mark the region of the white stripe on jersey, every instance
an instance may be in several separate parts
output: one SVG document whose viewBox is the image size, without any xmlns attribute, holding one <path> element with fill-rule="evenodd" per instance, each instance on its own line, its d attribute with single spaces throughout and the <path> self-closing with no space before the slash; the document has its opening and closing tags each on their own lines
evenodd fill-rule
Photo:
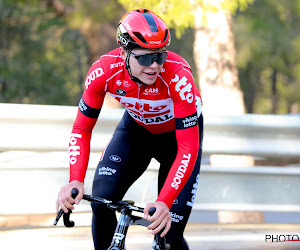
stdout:
<svg viewBox="0 0 300 250">
<path fill-rule="evenodd" d="M 162 77 L 163 76 L 159 75 L 158 76 L 163 82 L 166 86 L 168 90 L 168 94 L 171 98 L 170 89 L 169 91 L 169 86 L 166 82 Z"/>
<path fill-rule="evenodd" d="M 106 82 L 110 81 L 110 80 L 123 71 L 123 69 L 122 69 L 118 71 L 106 80 Z"/>
<path fill-rule="evenodd" d="M 185 67 L 189 67 L 190 68 L 189 64 L 185 61 L 187 63 L 185 64 L 181 62 L 169 60 L 166 60 L 166 62 L 175 63 L 184 65 Z"/>
<path fill-rule="evenodd" d="M 122 57 L 119 55 L 110 55 L 104 54 L 106 55 L 100 56 L 103 57 Z"/>
</svg>

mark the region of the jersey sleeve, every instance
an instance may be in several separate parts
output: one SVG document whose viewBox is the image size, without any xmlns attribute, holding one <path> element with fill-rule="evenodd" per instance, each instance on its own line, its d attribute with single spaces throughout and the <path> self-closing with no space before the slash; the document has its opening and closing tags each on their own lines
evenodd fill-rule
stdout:
<svg viewBox="0 0 300 250">
<path fill-rule="evenodd" d="M 196 98 L 195 93 L 197 90 L 195 86 L 192 74 L 190 70 L 186 68 L 181 68 L 174 76 L 169 86 L 170 94 L 174 104 L 175 124 L 175 129 L 178 148 L 176 157 L 168 174 L 167 178 L 161 191 L 159 194 L 157 201 L 162 201 L 170 208 L 187 181 L 193 170 L 197 157 L 199 149 L 199 139 L 198 120 L 196 104 Z"/>
<path fill-rule="evenodd" d="M 73 126 L 69 144 L 70 181 L 77 180 L 81 182 L 84 182 L 85 177 L 89 159 L 90 151 L 90 142 L 93 129 L 96 123 L 103 104 L 106 91 L 106 80 L 104 72 L 100 59 L 93 64 L 89 70 L 85 80 L 85 88 L 82 96 L 80 100 L 76 118 Z"/>
</svg>

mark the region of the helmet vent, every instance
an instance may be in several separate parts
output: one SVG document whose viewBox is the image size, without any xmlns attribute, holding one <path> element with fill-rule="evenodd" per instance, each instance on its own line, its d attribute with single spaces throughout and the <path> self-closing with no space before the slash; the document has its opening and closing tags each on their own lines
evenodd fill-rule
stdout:
<svg viewBox="0 0 300 250">
<path fill-rule="evenodd" d="M 149 44 L 147 42 L 142 35 L 138 32 L 133 32 L 136 37 L 145 44 Z"/>
<path fill-rule="evenodd" d="M 169 32 L 168 28 L 165 32 L 165 34 L 163 42 L 165 42 L 168 36 Z"/>
<path fill-rule="evenodd" d="M 150 12 L 148 13 L 144 13 L 143 15 L 147 21 L 150 29 L 152 33 L 153 32 L 158 32 L 158 28 L 154 18 L 153 16 Z"/>
<path fill-rule="evenodd" d="M 152 13 L 147 9 L 137 9 L 134 11 L 141 13 Z"/>
</svg>

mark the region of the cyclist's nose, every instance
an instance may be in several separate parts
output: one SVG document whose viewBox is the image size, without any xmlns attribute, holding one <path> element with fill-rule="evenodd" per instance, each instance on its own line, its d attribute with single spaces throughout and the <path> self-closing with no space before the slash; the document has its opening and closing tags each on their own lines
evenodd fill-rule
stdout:
<svg viewBox="0 0 300 250">
<path fill-rule="evenodd" d="M 155 67 L 156 68 L 160 66 L 155 59 L 153 62 L 149 67 L 153 67 L 154 68 Z"/>
</svg>

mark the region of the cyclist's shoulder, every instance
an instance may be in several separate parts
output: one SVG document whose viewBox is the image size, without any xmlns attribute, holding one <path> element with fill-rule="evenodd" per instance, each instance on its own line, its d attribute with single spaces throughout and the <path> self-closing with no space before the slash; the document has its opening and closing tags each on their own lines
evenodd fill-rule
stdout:
<svg viewBox="0 0 300 250">
<path fill-rule="evenodd" d="M 190 68 L 190 66 L 186 60 L 183 57 L 176 53 L 171 51 L 168 51 L 168 55 L 167 60 L 164 66 L 168 68 L 170 70 L 174 70 L 182 68 Z"/>
<path fill-rule="evenodd" d="M 168 51 L 168 55 L 167 60 L 164 65 L 163 68 L 162 75 L 166 82 L 169 83 L 180 70 L 184 70 L 184 72 L 189 72 L 189 74 L 191 74 L 191 70 L 190 66 L 184 58 L 178 54 L 174 52 L 170 51 Z"/>
<path fill-rule="evenodd" d="M 110 51 L 103 55 L 97 60 L 95 61 L 93 65 L 97 65 L 101 67 L 102 67 L 106 74 L 113 73 L 111 72 L 118 68 L 119 68 L 124 65 L 124 61 L 121 57 L 119 53 L 119 48 L 117 48 L 115 49 Z"/>
<path fill-rule="evenodd" d="M 85 83 L 86 89 L 88 89 L 90 85 L 95 87 L 99 90 L 103 90 L 106 86 L 107 80 L 111 78 L 111 76 L 115 75 L 117 71 L 123 70 L 124 66 L 124 62 L 120 55 L 119 54 L 119 49 L 115 49 L 98 58 L 91 66 L 88 72 Z"/>
<path fill-rule="evenodd" d="M 108 52 L 100 57 L 100 60 L 107 63 L 108 61 L 108 63 L 114 61 L 122 60 L 123 62 L 123 60 L 120 55 L 120 51 L 119 48 L 115 48 L 117 49 L 114 49 Z"/>
</svg>

